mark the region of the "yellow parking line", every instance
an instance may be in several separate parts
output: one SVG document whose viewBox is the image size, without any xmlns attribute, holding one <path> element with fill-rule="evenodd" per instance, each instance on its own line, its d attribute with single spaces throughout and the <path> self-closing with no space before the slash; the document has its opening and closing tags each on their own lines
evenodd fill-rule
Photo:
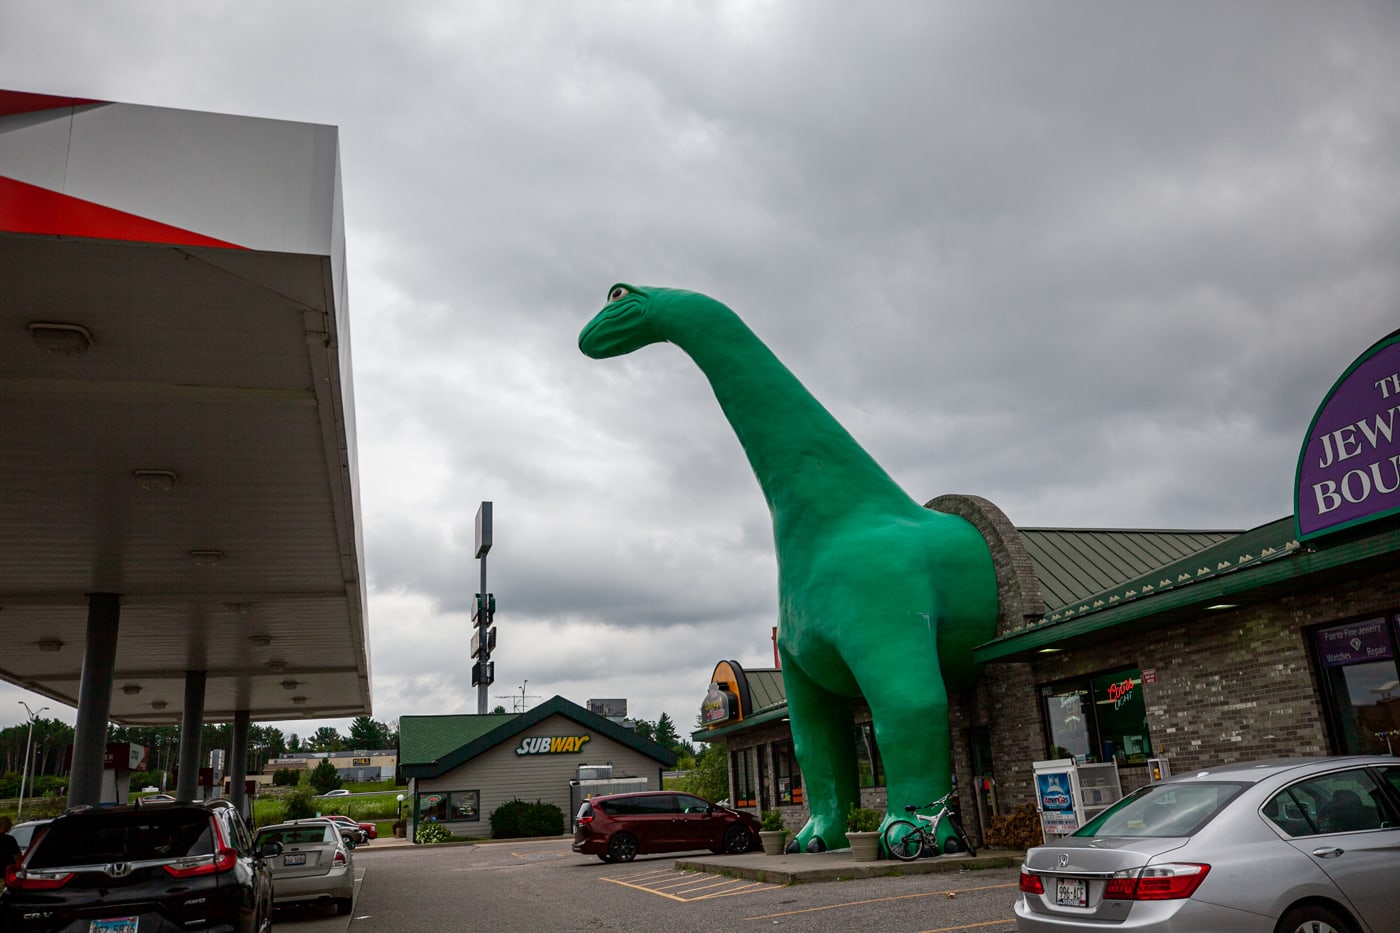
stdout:
<svg viewBox="0 0 1400 933">
<path fill-rule="evenodd" d="M 781 885 L 730 878 L 718 878 L 709 875 L 697 877 L 692 873 L 667 869 L 660 871 L 638 873 L 621 878 L 600 877 L 600 880 L 652 894 L 682 903 L 757 891 L 779 889 Z"/>
</svg>

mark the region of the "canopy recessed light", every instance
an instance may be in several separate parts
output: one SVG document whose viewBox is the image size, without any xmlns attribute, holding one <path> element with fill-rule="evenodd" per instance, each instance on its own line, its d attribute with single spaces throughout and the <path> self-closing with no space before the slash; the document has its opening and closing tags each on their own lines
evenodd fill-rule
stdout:
<svg viewBox="0 0 1400 933">
<path fill-rule="evenodd" d="M 57 322 L 30 322 L 28 329 L 36 345 L 47 354 L 71 356 L 84 354 L 93 342 L 91 332 L 81 325 Z"/>
<path fill-rule="evenodd" d="M 285 670 L 286 662 L 281 659 L 271 659 L 266 664 L 267 668 L 274 673 L 280 673 Z"/>
<path fill-rule="evenodd" d="M 126 695 L 136 695 L 140 693 L 142 689 L 140 685 L 136 684 L 127 684 L 122 687 L 122 692 Z"/>
<path fill-rule="evenodd" d="M 281 681 L 281 686 L 285 689 L 290 691 L 295 689 L 299 686 L 299 682 L 292 679 Z"/>
<path fill-rule="evenodd" d="M 270 645 L 273 639 L 270 636 L 263 634 L 254 634 L 247 637 L 249 642 L 256 647 L 266 647 Z"/>
<path fill-rule="evenodd" d="M 198 566 L 209 567 L 217 566 L 222 560 L 224 555 L 222 551 L 215 549 L 193 549 L 189 551 L 189 556 L 194 563 Z"/>
<path fill-rule="evenodd" d="M 45 638 L 37 641 L 36 645 L 41 652 L 52 653 L 60 651 L 65 642 L 55 638 Z"/>
<path fill-rule="evenodd" d="M 143 490 L 150 492 L 168 492 L 176 486 L 178 479 L 176 472 L 168 470 L 139 469 L 133 471 L 133 476 Z"/>
<path fill-rule="evenodd" d="M 1237 608 L 1238 604 L 1220 603 L 1207 606 L 1206 611 L 1214 611 Z"/>
<path fill-rule="evenodd" d="M 163 700 L 157 700 L 150 702 L 153 709 L 158 711 L 163 710 L 168 706 L 167 702 Z"/>
<path fill-rule="evenodd" d="M 307 702 L 307 698 L 304 696 L 292 696 L 292 702 L 297 705 L 303 705 Z"/>
</svg>

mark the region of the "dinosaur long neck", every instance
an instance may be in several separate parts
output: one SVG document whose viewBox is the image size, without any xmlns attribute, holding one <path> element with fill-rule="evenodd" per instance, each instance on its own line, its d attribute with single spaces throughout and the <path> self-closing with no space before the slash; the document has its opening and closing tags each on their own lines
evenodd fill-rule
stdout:
<svg viewBox="0 0 1400 933">
<path fill-rule="evenodd" d="M 710 312 L 686 327 L 674 329 L 667 337 L 691 357 L 706 376 L 753 469 L 772 513 L 776 533 L 782 535 L 799 526 L 817 525 L 874 508 L 899 509 L 917 505 L 763 343 L 730 309 L 717 303 Z"/>
</svg>

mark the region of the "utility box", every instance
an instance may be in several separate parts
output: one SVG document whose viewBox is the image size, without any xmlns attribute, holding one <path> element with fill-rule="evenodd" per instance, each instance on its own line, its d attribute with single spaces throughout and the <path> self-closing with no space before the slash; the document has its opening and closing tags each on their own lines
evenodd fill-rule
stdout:
<svg viewBox="0 0 1400 933">
<path fill-rule="evenodd" d="M 1152 758 L 1148 759 L 1148 772 L 1150 779 L 1153 783 L 1158 782 L 1171 776 L 1171 771 L 1168 758 L 1163 757 L 1161 758 Z"/>
</svg>

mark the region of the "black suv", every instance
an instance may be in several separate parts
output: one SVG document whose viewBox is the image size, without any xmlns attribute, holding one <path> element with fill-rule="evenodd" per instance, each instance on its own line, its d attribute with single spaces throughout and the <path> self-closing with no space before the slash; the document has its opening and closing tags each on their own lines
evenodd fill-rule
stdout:
<svg viewBox="0 0 1400 933">
<path fill-rule="evenodd" d="M 226 800 L 96 808 L 80 807 L 64 812 L 34 837 L 21 862 L 6 870 L 4 891 L 0 891 L 0 931 L 110 933 L 152 933 L 196 929 L 213 933 L 263 933 L 271 927 L 272 879 L 264 860 L 281 852 L 276 842 L 255 853 L 251 834 L 238 811 Z"/>
</svg>

